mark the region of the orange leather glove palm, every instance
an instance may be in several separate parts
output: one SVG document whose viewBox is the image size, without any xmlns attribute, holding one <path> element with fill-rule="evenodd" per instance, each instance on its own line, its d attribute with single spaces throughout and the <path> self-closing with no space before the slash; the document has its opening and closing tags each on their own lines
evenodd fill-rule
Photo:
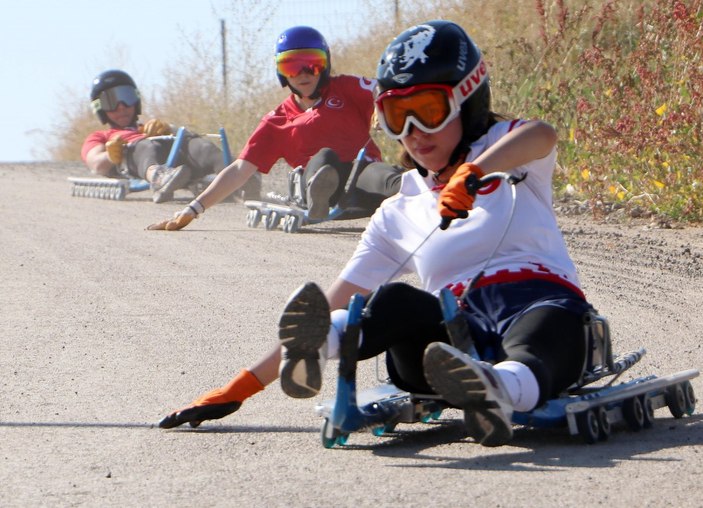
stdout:
<svg viewBox="0 0 703 508">
<path fill-rule="evenodd" d="M 105 145 L 106 150 L 108 158 L 113 164 L 118 165 L 122 163 L 123 159 L 123 153 L 124 147 L 127 143 L 122 137 L 118 135 L 109 140 Z"/>
<path fill-rule="evenodd" d="M 172 231 L 179 230 L 185 227 L 197 217 L 195 212 L 190 206 L 175 214 L 173 218 L 149 225 L 146 229 L 149 230 L 161 230 Z"/>
<path fill-rule="evenodd" d="M 168 135 L 172 134 L 172 130 L 169 124 L 158 119 L 151 119 L 144 124 L 143 128 L 143 132 L 146 137 L 161 136 Z"/>
<path fill-rule="evenodd" d="M 451 221 L 457 218 L 464 218 L 468 217 L 468 211 L 472 209 L 478 187 L 478 181 L 484 174 L 480 167 L 472 163 L 465 163 L 459 166 L 446 185 L 441 191 L 438 200 L 438 210 L 441 217 L 440 229 L 445 230 L 449 227 Z"/>
</svg>

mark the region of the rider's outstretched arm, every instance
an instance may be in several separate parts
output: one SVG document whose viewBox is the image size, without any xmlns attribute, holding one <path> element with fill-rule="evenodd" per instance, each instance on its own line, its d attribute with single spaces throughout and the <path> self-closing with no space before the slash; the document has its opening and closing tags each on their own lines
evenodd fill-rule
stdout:
<svg viewBox="0 0 703 508">
<path fill-rule="evenodd" d="M 214 389 L 202 395 L 186 406 L 169 414 L 158 423 L 161 428 L 172 428 L 187 423 L 194 427 L 198 426 L 202 421 L 210 419 L 219 419 L 236 411 L 246 399 L 264 389 L 268 385 L 278 379 L 281 359 L 281 347 L 277 344 L 274 348 L 247 369 L 243 369 L 224 386 Z M 326 293 L 331 309 L 345 308 L 348 304 L 350 299 L 355 293 L 368 294 L 368 290 L 350 283 L 342 279 L 337 279 L 330 287 Z"/>
<path fill-rule="evenodd" d="M 175 214 L 173 218 L 149 225 L 147 230 L 179 230 L 186 226 L 208 208 L 222 201 L 228 196 L 243 186 L 257 170 L 257 166 L 243 159 L 238 159 L 222 170 L 204 191 L 185 208 Z"/>
</svg>

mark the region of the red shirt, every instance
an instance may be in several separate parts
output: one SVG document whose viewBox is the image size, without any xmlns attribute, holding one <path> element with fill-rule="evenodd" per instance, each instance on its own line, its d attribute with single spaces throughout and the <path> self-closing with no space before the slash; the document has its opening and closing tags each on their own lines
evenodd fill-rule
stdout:
<svg viewBox="0 0 703 508">
<path fill-rule="evenodd" d="M 146 136 L 137 130 L 137 128 L 109 128 L 111 129 L 96 131 L 90 134 L 85 140 L 82 146 L 81 152 L 81 156 L 84 162 L 86 162 L 87 154 L 90 150 L 96 146 L 106 144 L 109 140 L 118 135 L 120 136 L 128 143 L 134 142 L 144 138 Z"/>
<path fill-rule="evenodd" d="M 370 137 L 370 124 L 373 111 L 373 91 L 374 81 L 350 75 L 332 76 L 317 105 L 306 111 L 301 110 L 291 95 L 275 109 L 264 116 L 238 157 L 257 166 L 259 172 L 268 173 L 273 165 L 282 157 L 291 167 L 304 166 L 321 149 L 326 147 L 335 151 L 343 162 L 353 161 L 362 147 L 366 147 L 365 157 L 370 160 L 381 160 L 381 154 L 379 149 Z"/>
</svg>

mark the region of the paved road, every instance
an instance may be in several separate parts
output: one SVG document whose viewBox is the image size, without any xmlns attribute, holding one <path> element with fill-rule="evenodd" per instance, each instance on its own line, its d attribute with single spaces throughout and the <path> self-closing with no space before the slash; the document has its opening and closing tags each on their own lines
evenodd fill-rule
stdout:
<svg viewBox="0 0 703 508">
<path fill-rule="evenodd" d="M 274 384 L 249 401 L 235 414 L 197 429 L 158 430 L 154 425 L 162 416 L 222 382 L 268 350 L 275 338 L 278 315 L 289 294 L 305 280 L 329 285 L 354 247 L 365 220 L 304 229 L 293 235 L 245 227 L 245 207 L 230 202 L 211 209 L 188 229 L 178 233 L 144 232 L 145 225 L 174 213 L 182 204 L 153 205 L 146 195 L 132 194 L 123 203 L 71 197 L 66 176 L 84 175 L 79 165 L 0 165 L 0 506 L 8 506 L 463 506 L 700 506 L 700 484 L 703 479 L 703 424 L 700 414 L 675 421 L 666 409 L 658 410 L 654 428 L 639 433 L 619 429 L 608 442 L 587 447 L 564 431 L 518 429 L 510 447 L 484 449 L 463 436 L 456 411 L 447 411 L 437 424 L 401 426 L 394 438 L 355 433 L 343 449 L 322 449 L 313 401 L 288 400 Z M 703 229 L 659 230 L 594 224 L 588 217 L 561 218 L 562 224 L 589 297 L 610 319 L 618 352 L 645 346 L 649 352 L 632 375 L 665 374 L 703 366 L 703 313 Z M 372 384 L 375 374 L 373 361 L 361 367 L 361 386 Z M 322 399 L 333 394 L 334 369 L 327 369 Z M 702 380 L 693 380 L 698 395 L 703 394 Z"/>
</svg>

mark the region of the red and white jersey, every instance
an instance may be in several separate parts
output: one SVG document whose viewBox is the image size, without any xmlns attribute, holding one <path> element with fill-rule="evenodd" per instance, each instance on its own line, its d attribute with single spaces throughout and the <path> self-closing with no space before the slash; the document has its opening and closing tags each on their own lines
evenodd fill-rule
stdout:
<svg viewBox="0 0 703 508">
<path fill-rule="evenodd" d="M 480 190 L 467 219 L 455 219 L 445 231 L 437 228 L 440 218 L 437 208 L 438 190 L 433 190 L 432 176 L 422 178 L 416 170 L 403 173 L 401 188 L 397 194 L 385 200 L 372 217 L 354 253 L 340 275 L 342 279 L 368 289 L 373 289 L 402 274 L 416 273 L 424 290 L 437 294 L 443 287 L 450 287 L 458 294 L 482 269 L 486 271 L 477 286 L 493 283 L 540 278 L 560 282 L 580 293 L 579 282 L 575 266 L 569 255 L 552 208 L 552 179 L 556 158 L 555 149 L 547 157 L 513 169 L 509 173 L 527 177 L 515 186 L 500 180 Z M 511 130 L 522 125 L 522 121 L 505 121 L 493 125 L 486 134 L 472 144 L 467 161 L 472 161 Z M 512 190 L 516 192 L 515 211 L 511 222 Z"/>
<path fill-rule="evenodd" d="M 82 146 L 81 153 L 82 160 L 86 162 L 87 153 L 96 146 L 105 144 L 111 139 L 119 135 L 128 143 L 134 142 L 142 139 L 146 136 L 136 128 L 112 128 L 105 130 L 96 131 L 90 134 L 85 140 Z"/>
<path fill-rule="evenodd" d="M 304 166 L 321 149 L 326 147 L 334 150 L 343 162 L 353 161 L 361 148 L 366 147 L 365 157 L 369 160 L 381 160 L 380 150 L 370 137 L 370 124 L 373 111 L 373 89 L 375 81 L 348 75 L 332 76 L 317 105 L 307 110 L 302 110 L 296 103 L 292 94 L 274 110 L 264 116 L 238 157 L 255 165 L 261 173 L 268 173 L 273 165 L 282 157 L 291 167 Z"/>
</svg>

